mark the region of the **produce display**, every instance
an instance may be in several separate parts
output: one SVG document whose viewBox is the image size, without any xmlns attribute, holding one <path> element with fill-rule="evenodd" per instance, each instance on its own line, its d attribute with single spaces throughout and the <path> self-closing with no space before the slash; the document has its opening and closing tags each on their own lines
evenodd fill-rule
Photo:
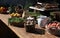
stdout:
<svg viewBox="0 0 60 38">
<path fill-rule="evenodd" d="M 58 8 L 58 4 L 53 4 L 47 3 L 45 6 L 46 9 L 49 9 Z"/>
<path fill-rule="evenodd" d="M 9 8 L 4 7 L 0 7 L 0 13 L 5 13 L 3 14 L 7 13 L 7 9 Z"/>
<path fill-rule="evenodd" d="M 51 34 L 58 36 L 60 36 L 60 22 L 54 21 L 50 23 L 49 23 L 47 27 L 47 31 Z"/>
<path fill-rule="evenodd" d="M 13 14 L 9 14 L 13 17 L 19 17 L 21 15 L 17 13 L 11 13 Z"/>
<path fill-rule="evenodd" d="M 27 20 L 26 18 L 24 25 L 25 25 L 26 32 L 33 32 L 34 29 L 35 31 L 35 23 L 36 25 L 34 18 L 30 16 L 28 18 L 27 16 Z"/>
<path fill-rule="evenodd" d="M 30 12 L 28 13 L 32 16 L 40 16 L 42 14 L 38 13 Z"/>
<path fill-rule="evenodd" d="M 24 26 L 25 29 L 24 30 L 26 30 L 26 32 L 32 32 L 33 33 L 34 32 L 34 35 L 33 36 L 34 36 L 39 33 L 40 34 L 40 33 L 43 33 L 42 31 L 44 30 L 46 30 L 46 31 L 44 31 L 44 35 L 46 31 L 51 32 L 52 34 L 55 34 L 55 35 L 60 35 L 60 22 L 57 22 L 60 21 L 60 11 L 59 12 L 57 10 L 58 10 L 58 5 L 57 4 L 52 4 L 52 3 L 50 4 L 50 3 L 45 3 L 45 4 L 41 3 L 40 4 L 36 4 L 37 6 L 35 7 L 40 8 L 45 11 L 42 11 L 41 10 L 40 11 L 36 9 L 35 10 L 31 10 L 31 12 L 30 12 L 30 9 L 27 9 L 25 10 L 25 8 L 23 7 L 20 4 L 18 6 L 14 6 L 12 5 L 10 6 L 9 4 L 8 7 L 0 7 L 0 12 L 4 18 L 3 12 L 4 14 L 7 13 L 8 15 L 11 15 L 7 17 L 6 20 L 7 21 L 7 18 L 8 18 L 8 26 L 9 24 L 14 26 Z M 56 10 L 55 13 L 54 10 Z M 3 20 L 6 23 L 5 20 Z M 52 21 L 51 23 L 50 21 Z M 30 6 L 28 7 L 29 8 Z M 42 4 L 40 5 L 40 4 Z M 32 12 L 32 11 L 34 11 Z M 11 18 L 10 17 L 11 16 Z M 55 21 L 55 20 L 57 20 Z M 47 26 L 45 27 L 45 26 Z M 19 29 L 17 28 L 19 30 Z M 45 28 L 47 28 L 45 29 Z M 39 31 L 41 31 L 39 32 Z M 42 7 L 42 8 L 41 7 Z M 45 10 L 44 9 L 45 9 Z M 57 11 L 57 12 L 56 11 Z M 41 12 L 41 13 L 40 13 Z M 50 12 L 51 12 L 51 13 Z M 2 18 L 3 19 L 3 18 Z M 36 26 L 37 26 L 37 27 Z M 47 30 L 46 29 L 47 29 Z M 22 32 L 22 31 L 21 31 Z M 38 36 L 37 36 L 38 37 Z"/>
<path fill-rule="evenodd" d="M 21 18 L 13 17 L 15 18 L 9 18 L 9 22 L 11 23 L 15 22 L 13 23 L 19 23 L 25 21 Z"/>
<path fill-rule="evenodd" d="M 54 27 L 58 29 L 60 29 L 60 22 L 54 21 L 50 23 L 47 25 L 47 28 L 51 28 Z"/>
</svg>

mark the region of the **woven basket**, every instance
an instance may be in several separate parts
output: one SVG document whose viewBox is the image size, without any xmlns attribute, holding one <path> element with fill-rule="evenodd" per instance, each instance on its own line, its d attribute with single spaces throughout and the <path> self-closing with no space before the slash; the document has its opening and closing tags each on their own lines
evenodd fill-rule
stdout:
<svg viewBox="0 0 60 38">
<path fill-rule="evenodd" d="M 54 27 L 48 29 L 49 33 L 50 33 L 54 35 L 60 36 L 60 29 L 58 29 Z"/>
<path fill-rule="evenodd" d="M 13 22 L 9 24 L 11 25 L 20 27 L 24 27 L 24 23 L 23 22 L 15 23 L 17 22 Z"/>
</svg>

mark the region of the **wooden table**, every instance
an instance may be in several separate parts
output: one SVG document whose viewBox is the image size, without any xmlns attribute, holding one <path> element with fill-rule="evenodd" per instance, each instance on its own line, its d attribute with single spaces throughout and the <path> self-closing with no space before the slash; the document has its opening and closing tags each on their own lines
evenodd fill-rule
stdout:
<svg viewBox="0 0 60 38">
<path fill-rule="evenodd" d="M 14 26 L 8 25 L 8 18 L 10 18 L 10 16 L 8 15 L 0 14 L 0 18 L 7 26 L 8 27 L 14 32 L 15 32 L 18 37 L 21 38 L 59 38 L 55 36 L 47 33 L 46 31 L 45 34 L 41 34 L 43 35 L 36 33 L 30 33 L 26 32 L 25 28 L 16 27 Z M 36 24 L 36 28 L 38 29 L 38 32 L 41 32 L 40 27 L 39 28 Z"/>
</svg>

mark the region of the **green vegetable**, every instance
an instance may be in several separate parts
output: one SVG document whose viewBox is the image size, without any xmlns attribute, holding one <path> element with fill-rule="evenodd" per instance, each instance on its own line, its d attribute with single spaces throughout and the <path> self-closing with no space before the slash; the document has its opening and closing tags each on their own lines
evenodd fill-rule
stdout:
<svg viewBox="0 0 60 38">
<path fill-rule="evenodd" d="M 17 23 L 25 21 L 24 20 L 24 19 L 16 17 L 12 18 L 9 18 L 9 21 L 10 23 L 15 22 Z"/>
<path fill-rule="evenodd" d="M 28 13 L 32 16 L 40 16 L 42 14 L 38 13 L 30 12 Z"/>
</svg>

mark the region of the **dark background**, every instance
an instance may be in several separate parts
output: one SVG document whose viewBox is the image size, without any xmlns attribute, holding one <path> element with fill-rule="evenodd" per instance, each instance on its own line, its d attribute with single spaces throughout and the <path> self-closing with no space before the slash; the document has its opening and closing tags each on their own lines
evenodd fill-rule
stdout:
<svg viewBox="0 0 60 38">
<path fill-rule="evenodd" d="M 0 5 L 18 5 L 19 4 L 23 6 L 29 4 L 27 3 L 35 4 L 37 0 L 0 0 Z"/>
<path fill-rule="evenodd" d="M 37 1 L 45 3 L 52 3 L 56 2 L 60 4 L 60 1 L 58 0 L 0 0 L 0 6 L 4 5 L 7 6 L 16 5 L 20 5 L 24 6 L 30 3 L 33 5 L 34 5 L 38 2 Z"/>
</svg>

